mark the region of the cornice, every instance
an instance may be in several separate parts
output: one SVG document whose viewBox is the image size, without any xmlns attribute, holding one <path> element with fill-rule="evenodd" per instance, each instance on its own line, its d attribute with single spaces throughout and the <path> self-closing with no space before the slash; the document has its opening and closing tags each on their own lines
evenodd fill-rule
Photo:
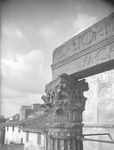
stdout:
<svg viewBox="0 0 114 150">
<path fill-rule="evenodd" d="M 75 36 L 64 43 L 58 47 L 53 51 L 53 61 L 51 66 L 52 70 L 53 70 L 72 61 L 96 50 L 108 44 L 112 41 L 114 41 L 114 11 L 113 13 L 101 20 L 85 30 Z"/>
<path fill-rule="evenodd" d="M 53 70 L 62 66 L 70 62 L 83 56 L 99 49 L 100 49 L 100 48 L 105 46 L 113 42 L 114 40 L 114 34 L 113 34 L 108 37 L 92 45 L 90 46 L 92 47 L 87 47 L 80 52 L 73 55 L 72 56 L 65 59 L 61 61 L 60 61 L 57 63 L 51 65 L 52 70 Z"/>
</svg>

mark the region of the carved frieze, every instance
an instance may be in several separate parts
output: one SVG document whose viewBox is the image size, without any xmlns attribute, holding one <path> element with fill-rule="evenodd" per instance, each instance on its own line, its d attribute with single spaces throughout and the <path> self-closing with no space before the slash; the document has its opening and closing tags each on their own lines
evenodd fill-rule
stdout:
<svg viewBox="0 0 114 150">
<path fill-rule="evenodd" d="M 70 76 L 66 75 L 68 74 L 62 73 L 64 74 L 59 75 L 58 80 L 54 81 L 53 82 L 49 84 L 53 86 L 47 86 L 46 87 L 46 96 L 42 96 L 42 98 L 44 101 L 45 113 L 47 113 L 48 114 L 46 119 L 48 120 L 46 121 L 57 122 L 82 122 L 82 113 L 84 109 L 85 105 L 86 98 L 84 97 L 83 92 L 88 90 L 88 84 L 84 81 L 86 80 L 78 81 Z M 55 87 L 53 84 L 54 83 Z"/>
<path fill-rule="evenodd" d="M 114 59 L 114 42 L 110 43 L 109 45 L 103 46 L 103 47 L 99 49 L 94 52 L 88 54 L 82 57 L 82 61 L 81 59 L 82 62 L 80 66 L 80 69 L 94 65 L 99 64 L 99 63 L 108 61 Z"/>
<path fill-rule="evenodd" d="M 111 15 L 105 18 L 89 28 L 81 33 L 79 33 L 79 34 L 75 36 L 71 39 L 63 44 L 59 47 L 54 50 L 53 55 L 53 61 L 52 65 L 53 65 L 64 60 L 65 60 L 70 57 L 74 55 L 75 54 L 77 54 L 83 52 L 85 49 L 86 48 L 90 47 L 96 44 L 97 43 L 98 43 L 110 36 L 114 33 L 114 13 L 111 14 Z"/>
<path fill-rule="evenodd" d="M 60 129 L 56 131 L 55 129 L 51 134 L 51 135 L 53 138 L 62 139 L 72 139 L 76 137 L 77 136 L 83 135 L 82 134 L 82 132 L 81 127 L 76 129 L 75 128 L 75 133 L 73 129 L 71 130 L 72 129 L 68 130 L 69 129 L 65 130 L 64 129 L 60 130 Z"/>
</svg>

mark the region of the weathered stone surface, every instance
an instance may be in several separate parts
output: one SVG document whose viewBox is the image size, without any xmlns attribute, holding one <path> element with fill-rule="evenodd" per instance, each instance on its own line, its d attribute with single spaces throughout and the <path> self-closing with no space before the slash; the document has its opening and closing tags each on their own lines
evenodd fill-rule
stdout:
<svg viewBox="0 0 114 150">
<path fill-rule="evenodd" d="M 100 126 L 84 126 L 83 129 L 83 134 L 94 134 L 101 133 L 99 134 L 104 133 L 109 133 L 111 136 L 113 140 L 114 138 L 114 127 L 110 127 L 112 126 L 108 127 L 104 126 L 105 127 L 98 125 Z M 84 141 L 83 143 L 84 147 L 84 150 L 113 150 L 114 148 L 114 144 L 105 143 L 95 142 L 88 141 Z M 110 137 L 107 135 L 101 135 L 99 136 L 85 136 L 85 138 L 92 139 L 103 140 L 107 141 L 111 141 Z"/>
<path fill-rule="evenodd" d="M 114 68 L 114 13 L 111 14 L 111 15 L 105 18 L 89 28 L 81 33 L 77 35 L 54 50 L 53 54 L 53 58 L 52 69 L 53 79 L 57 78 L 58 74 L 60 74 L 66 72 L 70 75 L 74 73 L 77 78 L 81 78 L 92 75 L 93 74 Z M 102 69 L 102 63 L 104 67 Z M 110 63 L 112 67 L 110 69 Z"/>
<path fill-rule="evenodd" d="M 82 113 L 85 107 L 85 103 L 86 99 L 83 94 L 83 92 L 88 90 L 88 86 L 87 82 L 84 81 L 86 80 L 79 81 L 71 77 L 66 74 L 62 74 L 57 78 L 58 80 L 58 81 L 56 80 L 51 83 L 52 86 L 46 86 L 46 96 L 43 96 L 42 99 L 44 100 L 45 104 L 45 112 L 48 113 L 47 119 L 49 119 L 49 121 L 53 122 L 53 126 L 56 122 L 58 123 L 67 122 L 68 123 L 63 126 L 71 126 L 74 124 L 68 124 L 69 123 L 68 122 L 77 123 L 81 123 L 82 121 Z"/>
<path fill-rule="evenodd" d="M 85 77 L 109 70 L 114 68 L 114 12 L 111 15 L 105 18 L 86 30 L 71 39 L 63 44 L 59 47 L 53 52 L 53 61 L 52 65 L 53 81 L 46 85 L 46 96 L 41 97 L 45 101 L 44 108 L 45 106 L 47 133 L 48 137 L 51 138 L 50 146 L 52 150 L 58 146 L 59 149 L 64 149 L 75 150 L 73 149 L 82 150 L 83 148 L 83 144 L 79 137 L 81 137 L 83 133 L 82 132 L 83 123 L 82 122 L 82 114 L 85 108 L 86 99 L 84 96 L 84 92 L 88 90 L 88 84 L 83 80 L 78 80 Z M 89 123 L 93 122 L 96 124 L 101 123 L 98 117 L 100 112 L 104 111 L 105 107 L 103 107 L 103 100 L 101 103 L 96 100 L 95 99 L 94 106 L 90 103 L 92 107 L 90 112 L 83 115 L 85 116 L 90 113 L 89 119 Z M 93 97 L 95 96 L 102 91 L 100 86 L 96 88 L 93 92 Z M 97 107 L 102 104 L 101 109 Z M 88 118 L 84 120 L 84 122 L 88 120 Z M 113 119 L 111 119 L 111 123 L 113 123 Z M 103 119 L 104 123 L 107 120 Z M 102 118 L 102 115 L 99 117 Z M 103 95 L 101 98 L 102 99 Z"/>
<path fill-rule="evenodd" d="M 112 70 L 99 74 L 86 78 L 87 83 L 88 81 L 89 86 L 89 90 L 84 94 L 87 98 L 84 114 L 83 112 L 83 122 L 85 125 L 83 129 L 83 133 L 86 134 L 90 134 L 95 133 L 93 134 L 100 133 L 110 133 L 110 134 L 114 141 L 114 70 Z M 108 149 L 113 150 L 114 148 L 114 144 L 105 143 L 101 143 L 88 141 L 84 141 L 84 150 L 106 150 Z M 97 136 L 85 137 L 88 138 L 111 141 L 109 137 L 106 135 L 104 136 Z"/>
<path fill-rule="evenodd" d="M 75 146 L 78 147 L 77 149 L 81 150 L 82 144 L 81 140 L 80 142 L 76 141 L 76 137 L 81 136 L 82 134 L 82 126 L 83 128 L 82 119 L 82 114 L 84 110 L 85 106 L 86 99 L 83 94 L 83 92 L 88 90 L 88 83 L 83 80 L 79 81 L 76 79 L 69 76 L 65 73 L 64 73 L 60 75 L 59 75 L 57 79 L 51 82 L 47 85 L 45 90 L 46 92 L 46 96 L 42 96 L 42 100 L 43 99 L 45 103 L 44 106 L 46 115 L 47 113 L 45 120 L 46 120 L 47 132 L 48 136 L 52 138 L 52 144 L 51 144 L 53 148 L 52 149 L 54 150 L 57 146 L 58 144 L 59 149 L 65 148 L 71 150 L 75 150 Z"/>
<path fill-rule="evenodd" d="M 0 150 L 24 150 L 24 144 L 13 144 L 11 145 L 0 145 Z"/>
<path fill-rule="evenodd" d="M 110 124 L 114 125 L 114 70 L 112 70 L 99 74 L 86 78 L 87 83 L 88 81 L 89 86 L 89 90 L 83 94 L 87 97 L 87 99 L 85 109 L 86 111 L 83 112 L 83 123 L 86 124 Z"/>
</svg>

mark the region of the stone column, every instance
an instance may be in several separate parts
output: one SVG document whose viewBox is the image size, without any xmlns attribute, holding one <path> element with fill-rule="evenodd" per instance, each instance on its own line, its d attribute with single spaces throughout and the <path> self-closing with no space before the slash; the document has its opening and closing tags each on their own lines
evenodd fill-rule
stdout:
<svg viewBox="0 0 114 150">
<path fill-rule="evenodd" d="M 59 77 L 55 80 L 50 83 L 46 86 L 46 96 L 41 97 L 43 99 L 45 103 L 44 105 L 45 109 L 45 113 L 47 114 L 46 119 L 46 124 L 48 133 L 47 135 L 50 140 L 47 145 L 48 149 L 49 150 L 83 150 L 83 144 L 79 139 L 78 141 L 77 137 L 82 135 L 82 130 L 83 126 L 82 121 L 82 114 L 84 110 L 85 106 L 86 99 L 83 94 L 83 92 L 88 90 L 88 83 L 87 83 L 83 80 L 79 81 L 64 73 L 64 74 L 59 75 Z"/>
</svg>

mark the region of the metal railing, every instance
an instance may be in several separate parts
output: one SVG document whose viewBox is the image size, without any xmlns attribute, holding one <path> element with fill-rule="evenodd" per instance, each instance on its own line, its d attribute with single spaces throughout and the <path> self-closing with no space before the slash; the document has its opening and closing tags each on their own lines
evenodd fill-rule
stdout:
<svg viewBox="0 0 114 150">
<path fill-rule="evenodd" d="M 105 143 L 114 144 L 114 142 L 110 134 L 111 133 L 102 133 L 98 134 L 83 134 L 82 136 L 78 137 L 77 138 L 77 139 L 82 141 L 86 141 L 99 142 Z M 85 138 L 85 136 L 100 136 L 101 135 L 108 135 L 111 140 L 112 141 L 101 140 L 95 139 Z"/>
</svg>

